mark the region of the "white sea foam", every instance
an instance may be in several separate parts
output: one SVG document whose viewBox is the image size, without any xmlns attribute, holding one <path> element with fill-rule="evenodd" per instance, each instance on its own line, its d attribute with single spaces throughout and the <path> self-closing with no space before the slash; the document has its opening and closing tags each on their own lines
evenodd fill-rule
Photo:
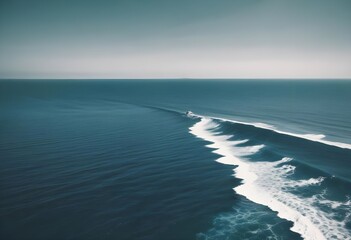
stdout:
<svg viewBox="0 0 351 240">
<path fill-rule="evenodd" d="M 215 117 L 210 117 L 193 114 L 195 116 L 199 118 L 203 118 L 202 117 L 206 118 L 215 119 L 223 121 L 235 123 L 245 125 L 253 126 L 257 128 L 265 129 L 273 131 L 280 134 L 287 135 L 312 141 L 317 142 L 328 145 L 346 149 L 351 149 L 351 144 L 339 142 L 332 141 L 324 139 L 326 136 L 322 134 L 300 134 L 288 132 L 276 129 L 274 126 L 268 124 L 262 123 L 252 123 L 233 120 L 223 118 Z"/>
<path fill-rule="evenodd" d="M 319 177 L 317 178 L 312 178 L 305 180 L 299 180 L 294 182 L 293 185 L 295 187 L 299 187 L 313 185 L 318 185 L 322 183 L 325 178 L 323 177 Z"/>
<path fill-rule="evenodd" d="M 218 125 L 211 118 L 202 117 L 200 121 L 190 128 L 190 132 L 196 136 L 212 143 L 206 146 L 215 149 L 214 152 L 222 156 L 216 161 L 224 164 L 237 165 L 234 171 L 236 177 L 242 179 L 242 185 L 233 189 L 239 194 L 244 196 L 254 202 L 264 205 L 277 212 L 279 217 L 286 219 L 294 223 L 291 230 L 300 234 L 305 239 L 313 240 L 332 239 L 351 239 L 348 230 L 345 229 L 345 222 L 334 220 L 332 214 L 323 211 L 315 205 L 316 197 L 300 197 L 291 193 L 287 190 L 319 184 L 325 179 L 323 177 L 297 181 L 288 178 L 289 175 L 294 173 L 295 167 L 289 164 L 291 158 L 284 158 L 279 161 L 273 162 L 252 162 L 247 159 L 248 156 L 254 154 L 264 147 L 264 145 L 249 146 L 241 147 L 237 144 L 248 140 L 236 141 L 231 141 L 229 135 L 220 135 L 214 133 L 217 129 Z M 329 201 L 328 204 L 337 206 L 338 203 L 324 199 L 324 201 Z"/>
</svg>

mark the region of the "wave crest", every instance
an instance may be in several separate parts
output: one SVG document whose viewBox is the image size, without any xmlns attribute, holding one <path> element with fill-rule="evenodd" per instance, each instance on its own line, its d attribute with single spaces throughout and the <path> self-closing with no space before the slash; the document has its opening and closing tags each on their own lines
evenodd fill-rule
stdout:
<svg viewBox="0 0 351 240">
<path fill-rule="evenodd" d="M 302 197 L 285 190 L 287 189 L 318 185 L 324 181 L 324 177 L 313 178 L 302 180 L 294 180 L 287 177 L 294 174 L 295 167 L 288 163 L 293 160 L 287 157 L 275 162 L 264 161 L 258 162 L 248 161 L 247 157 L 260 151 L 265 145 L 243 146 L 238 146 L 240 142 L 248 140 L 230 141 L 232 135 L 220 135 L 218 132 L 218 124 L 214 122 L 212 118 L 201 117 L 200 121 L 190 128 L 190 133 L 211 143 L 206 146 L 215 149 L 214 152 L 221 156 L 221 157 L 215 161 L 225 164 L 234 165 L 238 166 L 233 170 L 236 177 L 242 179 L 242 184 L 234 188 L 235 192 L 256 203 L 267 206 L 272 210 L 277 212 L 278 217 L 294 222 L 291 230 L 298 233 L 305 239 L 317 240 L 328 239 L 350 239 L 348 230 L 343 227 L 344 223 L 334 219 L 326 213 L 315 206 L 315 197 Z"/>
</svg>

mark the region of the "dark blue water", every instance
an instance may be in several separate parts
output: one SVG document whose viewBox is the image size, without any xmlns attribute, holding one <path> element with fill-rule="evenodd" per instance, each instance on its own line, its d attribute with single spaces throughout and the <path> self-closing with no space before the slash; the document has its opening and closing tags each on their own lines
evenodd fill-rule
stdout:
<svg viewBox="0 0 351 240">
<path fill-rule="evenodd" d="M 220 137 L 232 135 L 226 142 L 248 140 L 233 146 L 232 154 L 250 165 L 250 171 L 257 175 L 257 181 L 251 186 L 267 193 L 273 199 L 301 214 L 301 222 L 310 222 L 327 239 L 349 239 L 351 235 L 351 151 L 348 147 L 351 142 L 351 82 L 331 81 L 206 81 L 171 81 L 37 80 L 1 80 L 0 85 L 0 239 L 303 239 L 317 239 L 292 228 L 296 222 L 283 216 L 269 204 L 260 204 L 245 193 L 239 193 L 234 189 L 246 182 L 235 176 L 236 165 L 224 165 L 216 162 L 219 156 L 206 146 L 212 142 L 189 132 L 189 128 L 199 123 L 201 118 L 185 116 L 184 112 L 190 110 L 201 116 L 223 118 L 210 120 L 217 126 L 202 129 L 207 133 Z M 270 128 L 230 122 L 223 119 L 249 123 L 265 123 L 275 127 Z"/>
</svg>

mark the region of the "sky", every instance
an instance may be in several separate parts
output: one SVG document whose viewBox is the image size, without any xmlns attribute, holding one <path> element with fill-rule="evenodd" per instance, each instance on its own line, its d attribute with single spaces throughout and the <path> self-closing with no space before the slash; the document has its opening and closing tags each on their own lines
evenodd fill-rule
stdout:
<svg viewBox="0 0 351 240">
<path fill-rule="evenodd" d="M 351 79 L 351 0 L 171 0 L 58 0 L 0 0 L 0 78 L 344 78 Z"/>
</svg>

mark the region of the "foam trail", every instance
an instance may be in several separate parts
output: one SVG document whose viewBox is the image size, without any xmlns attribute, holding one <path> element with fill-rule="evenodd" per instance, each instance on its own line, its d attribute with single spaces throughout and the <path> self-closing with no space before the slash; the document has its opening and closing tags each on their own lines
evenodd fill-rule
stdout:
<svg viewBox="0 0 351 240">
<path fill-rule="evenodd" d="M 307 140 L 317 142 L 324 144 L 341 148 L 346 149 L 351 149 L 351 144 L 345 143 L 326 140 L 324 139 L 326 135 L 320 134 L 300 134 L 288 132 L 276 129 L 274 126 L 263 123 L 254 123 L 244 122 L 233 120 L 223 118 L 215 117 L 211 117 L 199 115 L 192 113 L 193 118 L 206 118 L 220 120 L 226 122 L 230 122 L 238 124 L 253 126 L 257 128 L 265 129 L 268 130 L 273 131 L 280 134 L 291 136 L 298 138 L 306 139 Z"/>
<path fill-rule="evenodd" d="M 325 179 L 320 177 L 320 178 L 296 181 L 285 178 L 294 172 L 294 166 L 289 165 L 290 158 L 283 158 L 282 160 L 274 162 L 251 162 L 245 159 L 245 156 L 253 154 L 265 146 L 261 145 L 246 147 L 240 147 L 235 145 L 248 140 L 236 141 L 230 141 L 227 135 L 219 135 L 214 133 L 218 124 L 214 123 L 211 118 L 202 117 L 200 121 L 190 128 L 190 133 L 212 143 L 206 146 L 215 149 L 214 152 L 222 156 L 215 161 L 225 164 L 238 165 L 235 169 L 235 176 L 243 180 L 243 184 L 233 189 L 239 194 L 244 196 L 254 202 L 267 206 L 274 211 L 278 212 L 279 217 L 293 222 L 293 226 L 291 230 L 298 233 L 305 239 L 312 240 L 335 239 L 349 239 L 349 233 L 345 229 L 342 222 L 335 221 L 329 216 L 314 206 L 315 198 L 301 198 L 289 192 L 282 190 L 291 188 L 302 187 L 319 184 Z"/>
</svg>

